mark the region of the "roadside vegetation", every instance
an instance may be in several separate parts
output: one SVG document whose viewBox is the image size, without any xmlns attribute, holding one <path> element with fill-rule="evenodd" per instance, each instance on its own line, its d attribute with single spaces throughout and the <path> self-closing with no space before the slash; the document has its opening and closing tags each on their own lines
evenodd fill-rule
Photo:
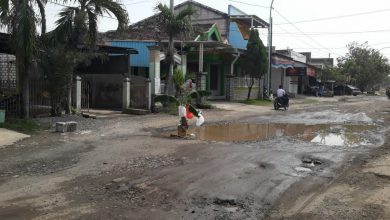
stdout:
<svg viewBox="0 0 390 220">
<path fill-rule="evenodd" d="M 253 28 L 250 31 L 250 35 L 247 46 L 247 55 L 243 58 L 244 68 L 244 75 L 246 76 L 248 89 L 247 99 L 249 102 L 251 95 L 252 89 L 254 85 L 256 79 L 260 80 L 262 76 L 266 73 L 268 66 L 268 60 L 267 51 L 261 39 L 260 39 L 258 31 Z"/>
<path fill-rule="evenodd" d="M 98 30 L 98 19 L 106 13 L 111 13 L 118 21 L 118 31 L 124 30 L 128 25 L 128 18 L 127 13 L 123 5 L 113 0 L 75 0 L 73 6 L 63 8 L 58 15 L 59 19 L 56 22 L 56 28 L 52 31 L 46 34 L 46 18 L 45 7 L 48 1 L 44 0 L 0 0 L 0 27 L 8 32 L 11 36 L 10 47 L 14 52 L 17 59 L 16 64 L 18 71 L 18 87 L 21 88 L 22 104 L 22 114 L 24 118 L 29 118 L 29 96 L 30 82 L 29 77 L 33 70 L 33 66 L 38 63 L 44 72 L 46 79 L 48 79 L 51 85 L 50 91 L 52 95 L 52 101 L 56 100 L 56 103 L 52 105 L 52 115 L 59 115 L 64 108 L 69 115 L 70 112 L 70 92 L 72 87 L 73 75 L 77 66 L 90 60 L 95 57 L 100 56 L 96 46 Z M 66 3 L 69 1 L 64 0 L 55 2 L 62 3 Z M 40 33 L 36 30 L 41 27 Z M 52 91 L 54 87 L 57 91 Z"/>
<path fill-rule="evenodd" d="M 0 123 L 0 128 L 5 128 L 11 130 L 12 130 L 26 134 L 31 134 L 35 132 L 37 132 L 41 130 L 46 129 L 49 127 L 47 126 L 36 123 L 37 122 L 32 119 L 25 119 L 11 118 L 7 118 L 7 119 L 4 123 Z"/>
<path fill-rule="evenodd" d="M 167 33 L 169 38 L 168 47 L 166 50 L 167 57 L 169 65 L 169 72 L 166 78 L 166 85 L 164 93 L 166 94 L 173 95 L 174 93 L 174 81 L 173 77 L 174 73 L 174 38 L 187 35 L 192 31 L 192 27 L 191 23 L 190 16 L 194 14 L 195 12 L 190 6 L 180 12 L 176 13 L 165 4 L 159 3 L 155 9 L 158 14 L 158 18 L 157 23 L 159 29 Z"/>
<path fill-rule="evenodd" d="M 378 50 L 369 47 L 367 43 L 360 44 L 356 42 L 353 42 L 347 45 L 348 53 L 344 56 L 337 59 L 338 64 L 334 67 L 328 66 L 324 68 L 320 77 L 321 81 L 335 80 L 337 85 L 353 85 L 359 88 L 362 92 L 373 93 L 381 86 L 387 86 L 384 84 L 389 82 L 390 67 L 389 60 Z"/>
</svg>

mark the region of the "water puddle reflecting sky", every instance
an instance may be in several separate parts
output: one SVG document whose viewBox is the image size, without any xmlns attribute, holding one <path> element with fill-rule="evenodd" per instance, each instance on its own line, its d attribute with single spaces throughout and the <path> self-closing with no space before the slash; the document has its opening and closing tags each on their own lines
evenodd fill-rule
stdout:
<svg viewBox="0 0 390 220">
<path fill-rule="evenodd" d="M 350 146 L 367 145 L 371 143 L 361 137 L 361 133 L 369 130 L 373 130 L 377 128 L 375 125 L 334 125 L 322 124 L 316 125 L 294 124 L 273 123 L 265 124 L 236 123 L 238 124 L 225 124 L 207 125 L 188 130 L 188 134 L 193 136 L 197 139 L 207 141 L 230 142 L 258 141 L 271 139 L 285 136 L 323 145 L 334 146 Z M 174 134 L 174 132 L 170 132 L 170 134 Z"/>
<path fill-rule="evenodd" d="M 324 133 L 326 134 L 320 134 L 311 140 L 311 142 L 330 146 L 347 146 L 351 147 L 364 145 L 368 145 L 371 143 L 370 142 L 353 133 L 341 134 L 330 133 L 328 134 Z"/>
</svg>

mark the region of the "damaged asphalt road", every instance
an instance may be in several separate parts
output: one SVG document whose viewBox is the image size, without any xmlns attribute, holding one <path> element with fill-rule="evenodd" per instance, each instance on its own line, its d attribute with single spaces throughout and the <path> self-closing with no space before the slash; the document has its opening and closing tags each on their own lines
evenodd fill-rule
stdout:
<svg viewBox="0 0 390 220">
<path fill-rule="evenodd" d="M 0 150 L 0 219 L 265 219 L 279 219 L 283 218 L 310 219 L 315 215 L 307 214 L 316 207 L 307 210 L 311 203 L 304 201 L 313 201 L 321 194 L 312 192 L 339 180 L 345 172 L 364 156 L 386 150 L 380 147 L 387 143 L 385 138 L 388 130 L 388 114 L 390 104 L 384 97 L 348 97 L 346 101 L 293 105 L 289 111 L 274 111 L 269 107 L 250 107 L 247 111 L 230 109 L 203 111 L 207 121 L 203 128 L 191 130 L 194 134 L 187 139 L 170 138 L 168 134 L 174 129 L 178 119 L 174 116 L 158 115 L 138 117 L 130 116 L 117 119 L 96 119 L 96 126 L 87 127 L 88 131 L 62 135 L 48 132 L 44 132 Z M 386 216 L 385 207 L 375 203 L 376 212 L 366 212 L 367 218 Z M 315 196 L 301 196 L 307 193 Z M 217 104 L 225 107 L 230 104 Z"/>
</svg>

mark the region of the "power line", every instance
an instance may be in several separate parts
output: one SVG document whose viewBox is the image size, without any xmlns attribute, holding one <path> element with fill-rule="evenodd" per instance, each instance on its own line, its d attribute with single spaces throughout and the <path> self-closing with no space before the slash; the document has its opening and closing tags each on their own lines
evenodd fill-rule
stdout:
<svg viewBox="0 0 390 220">
<path fill-rule="evenodd" d="M 311 47 L 309 48 L 310 47 L 304 48 L 293 48 L 296 49 L 301 49 L 299 50 L 308 49 L 345 49 L 347 48 L 345 45 L 344 47 L 340 47 L 326 48 Z M 377 46 L 379 45 L 390 44 L 390 42 L 382 42 L 380 43 L 368 44 L 369 47 Z"/>
<path fill-rule="evenodd" d="M 269 6 L 265 6 L 261 5 L 248 3 L 240 1 L 234 0 L 228 0 L 228 1 L 237 3 L 251 6 L 259 7 L 264 8 L 269 8 L 267 9 L 271 8 Z"/>
<path fill-rule="evenodd" d="M 336 35 L 353 34 L 362 34 L 371 33 L 386 32 L 390 32 L 390 29 L 381 29 L 379 30 L 371 30 L 359 31 L 341 32 L 320 32 L 306 33 L 304 34 L 311 35 Z M 277 33 L 273 33 L 278 35 L 289 34 L 298 35 L 302 35 L 302 33 L 296 32 L 292 32 L 286 33 L 281 32 Z"/>
<path fill-rule="evenodd" d="M 304 44 L 309 46 L 310 47 L 314 48 L 316 47 L 311 44 L 305 41 L 301 38 L 298 38 L 297 36 L 293 35 L 290 35 L 295 38 L 296 38 L 296 39 Z M 290 32 L 281 26 L 277 27 L 283 30 L 287 33 L 288 33 Z"/>
<path fill-rule="evenodd" d="M 390 11 L 390 8 L 385 8 L 387 9 L 383 9 L 371 11 L 357 13 L 344 15 L 330 17 L 326 17 L 322 18 L 312 19 L 296 21 L 282 23 L 274 24 L 275 25 L 287 25 L 291 23 L 301 23 L 314 22 L 318 21 L 331 20 L 343 18 L 350 17 L 358 16 L 370 14 L 380 13 L 388 11 Z"/>
<path fill-rule="evenodd" d="M 311 37 L 303 32 L 303 31 L 290 21 L 288 19 L 275 9 L 274 9 L 276 13 L 289 23 L 296 29 L 306 37 L 316 44 L 323 48 L 327 48 L 325 47 L 321 44 L 319 43 Z M 328 49 L 325 49 L 328 51 L 338 56 L 342 56 L 341 55 L 334 52 Z"/>
<path fill-rule="evenodd" d="M 138 4 L 147 3 L 152 1 L 154 0 L 140 0 L 142 1 L 138 1 L 125 4 L 123 5 L 129 6 Z"/>
</svg>

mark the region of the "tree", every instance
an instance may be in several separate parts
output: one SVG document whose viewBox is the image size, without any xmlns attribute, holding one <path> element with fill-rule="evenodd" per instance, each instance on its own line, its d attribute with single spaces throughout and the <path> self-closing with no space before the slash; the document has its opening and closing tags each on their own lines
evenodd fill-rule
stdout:
<svg viewBox="0 0 390 220">
<path fill-rule="evenodd" d="M 245 74 L 249 76 L 248 91 L 247 100 L 249 100 L 254 83 L 254 79 L 256 78 L 260 79 L 262 75 L 266 73 L 268 67 L 267 56 L 267 51 L 263 43 L 260 38 L 257 30 L 253 28 L 250 31 L 250 37 L 247 44 L 247 52 L 245 57 L 243 63 Z"/>
<path fill-rule="evenodd" d="M 344 75 L 351 79 L 349 83 L 353 82 L 361 91 L 366 91 L 381 83 L 390 73 L 390 67 L 388 59 L 382 54 L 377 50 L 368 47 L 367 43 L 361 44 L 354 42 L 347 46 L 349 51 L 345 56 L 338 59 L 338 65 Z"/>
<path fill-rule="evenodd" d="M 43 69 L 45 75 L 45 79 L 49 82 L 47 88 L 50 94 L 51 112 L 51 116 L 60 116 L 64 107 L 65 98 L 67 93 L 67 85 L 69 73 L 73 71 L 75 65 L 74 61 L 74 57 L 78 55 L 69 51 L 64 49 L 63 45 L 57 45 L 57 47 L 51 46 L 45 47 L 43 52 L 40 53 L 39 61 L 40 65 Z"/>
<path fill-rule="evenodd" d="M 121 4 L 113 0 L 76 0 L 79 6 L 70 6 L 63 9 L 59 14 L 59 18 L 56 22 L 56 28 L 54 32 L 59 40 L 65 43 L 69 47 L 74 49 L 81 45 L 87 44 L 91 50 L 95 49 L 97 39 L 98 23 L 97 25 L 98 18 L 103 16 L 105 13 L 110 14 L 111 12 L 118 21 L 118 25 L 117 30 L 122 31 L 127 28 L 128 20 L 128 16 L 126 11 Z"/>
<path fill-rule="evenodd" d="M 36 53 L 36 47 L 38 34 L 36 30 L 37 26 L 41 24 L 41 34 L 45 34 L 46 30 L 46 22 L 44 5 L 46 4 L 46 0 L 0 0 L 0 27 L 6 27 L 7 32 L 11 34 L 11 40 L 10 44 L 15 53 L 18 76 L 18 87 L 22 92 L 22 107 L 23 117 L 28 118 L 29 116 L 29 71 Z M 35 6 L 38 6 L 40 12 L 41 18 L 39 19 L 34 10 Z"/>
<path fill-rule="evenodd" d="M 337 81 L 336 82 L 336 84 L 343 84 L 346 82 L 346 78 L 344 74 L 342 73 L 340 68 L 332 66 L 326 65 L 322 71 L 322 72 L 320 76 L 321 81 L 324 82 L 331 80 Z"/>
<path fill-rule="evenodd" d="M 163 31 L 168 35 L 169 41 L 167 55 L 169 66 L 169 72 L 166 78 L 166 84 L 164 93 L 173 95 L 174 91 L 173 79 L 174 63 L 174 53 L 175 55 L 174 46 L 174 38 L 178 36 L 187 34 L 191 31 L 192 27 L 191 23 L 190 16 L 194 14 L 194 10 L 190 6 L 176 14 L 165 5 L 161 3 L 155 6 L 159 13 L 157 23 L 158 28 Z"/>
<path fill-rule="evenodd" d="M 74 53 L 72 54 L 80 53 L 81 49 L 84 49 L 83 53 L 90 53 L 90 55 L 83 56 L 79 54 L 79 57 L 93 57 L 96 51 L 96 47 L 98 27 L 97 21 L 99 17 L 103 16 L 106 12 L 108 14 L 112 13 L 118 21 L 117 31 L 122 31 L 126 29 L 128 24 L 128 16 L 126 11 L 121 4 L 113 0 L 77 0 L 79 6 L 70 6 L 63 9 L 59 14 L 59 18 L 56 22 L 56 28 L 53 33 L 54 39 L 61 44 L 65 45 L 64 50 L 68 50 L 68 53 Z M 73 73 L 77 63 L 85 62 L 75 59 L 72 66 L 74 67 L 69 75 L 67 87 L 68 93 L 68 105 L 66 109 L 68 113 L 70 112 L 71 100 L 71 91 L 73 79 Z"/>
</svg>

